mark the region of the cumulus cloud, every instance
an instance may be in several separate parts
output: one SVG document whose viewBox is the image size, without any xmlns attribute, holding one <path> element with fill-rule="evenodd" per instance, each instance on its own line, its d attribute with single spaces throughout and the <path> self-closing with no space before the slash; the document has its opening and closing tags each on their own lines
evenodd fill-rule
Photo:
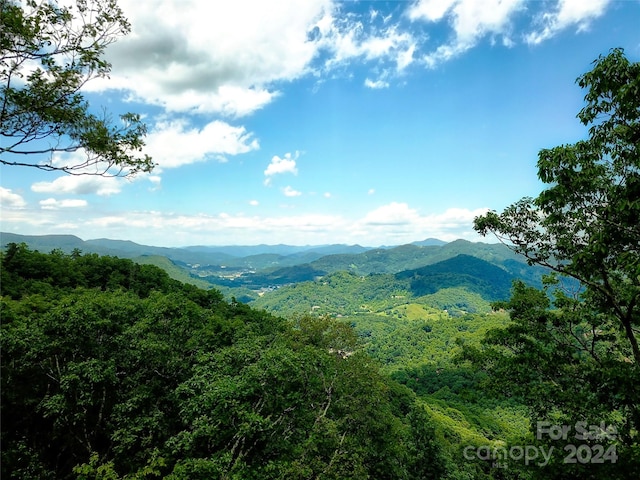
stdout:
<svg viewBox="0 0 640 480">
<path fill-rule="evenodd" d="M 237 155 L 259 149 L 259 142 L 243 127 L 236 127 L 222 121 L 212 121 L 201 128 L 191 127 L 184 119 L 158 123 L 146 139 L 147 146 L 144 151 L 149 154 L 158 165 L 159 169 L 179 167 L 183 165 L 210 160 L 226 161 L 225 155 Z"/>
<path fill-rule="evenodd" d="M 66 199 L 58 200 L 54 198 L 49 198 L 39 202 L 42 209 L 49 210 L 56 210 L 62 208 L 75 208 L 84 207 L 88 204 L 86 200 L 78 199 Z"/>
<path fill-rule="evenodd" d="M 204 0 L 121 0 L 120 4 L 132 27 L 131 34 L 109 46 L 107 56 L 113 67 L 110 78 L 91 81 L 86 87 L 92 91 L 122 90 L 129 99 L 159 106 L 170 112 L 220 114 L 231 117 L 246 116 L 265 106 L 280 94 L 279 85 L 312 74 L 325 73 L 355 60 L 395 64 L 395 69 L 400 72 L 413 62 L 417 41 L 410 32 L 401 29 L 391 21 L 392 17 L 360 16 L 347 12 L 344 5 L 334 0 L 279 0 L 272 2 L 257 0 L 239 0 L 231 2 L 211 2 Z"/>
<path fill-rule="evenodd" d="M 265 178 L 264 184 L 268 186 L 271 185 L 272 177 L 279 174 L 290 173 L 297 176 L 298 171 L 296 162 L 299 157 L 299 152 L 297 151 L 293 154 L 287 153 L 282 157 L 275 155 L 272 158 L 270 163 L 264 172 Z"/>
<path fill-rule="evenodd" d="M 122 190 L 124 180 L 122 178 L 93 176 L 62 176 L 50 182 L 37 182 L 31 185 L 31 190 L 37 193 L 72 194 L 84 195 L 95 194 L 102 196 L 107 196 L 118 193 Z"/>
<path fill-rule="evenodd" d="M 434 22 L 441 20 L 444 16 L 457 2 L 457 0 L 420 0 L 416 2 L 409 8 L 408 13 L 409 18 L 413 20 L 422 19 Z"/>
<path fill-rule="evenodd" d="M 518 15 L 530 23 L 525 41 L 532 44 L 539 43 L 572 24 L 584 29 L 591 20 L 601 15 L 611 0 L 559 0 L 555 2 L 527 2 L 521 0 L 419 0 L 403 3 L 398 10 L 404 14 L 383 16 L 374 9 L 364 12 L 351 9 L 349 3 L 335 0 L 280 0 L 269 2 L 254 0 L 215 2 L 203 0 L 121 0 L 120 4 L 132 25 L 132 33 L 108 47 L 106 54 L 113 67 L 110 78 L 98 79 L 88 83 L 87 88 L 94 91 L 121 90 L 125 98 L 159 106 L 171 113 L 218 114 L 234 118 L 247 116 L 264 107 L 280 95 L 285 83 L 310 75 L 321 77 L 331 76 L 357 62 L 390 71 L 391 77 L 398 75 L 418 60 L 424 65 L 432 67 L 456 57 L 478 44 L 484 37 L 509 47 L 523 36 L 515 31 L 515 20 Z M 434 43 L 430 29 L 436 23 L 450 26 L 450 37 L 443 42 Z M 388 82 L 392 78 L 369 82 Z"/>
<path fill-rule="evenodd" d="M 210 113 L 219 113 L 236 117 L 249 114 L 269 103 L 278 93 L 271 85 L 279 81 L 291 81 L 307 73 L 318 48 L 318 43 L 309 33 L 321 19 L 335 8 L 331 0 L 280 0 L 276 2 L 266 2 L 259 0 L 238 0 L 231 2 L 212 2 L 204 0 L 123 0 L 119 3 L 132 25 L 132 33 L 109 47 L 107 55 L 113 65 L 112 78 L 107 82 L 93 82 L 89 87 L 98 90 L 113 88 L 131 92 L 132 98 L 161 106 L 171 111 Z"/>
<path fill-rule="evenodd" d="M 611 0 L 560 0 L 554 10 L 550 12 L 543 12 L 537 17 L 537 22 L 541 27 L 526 36 L 527 43 L 532 44 L 538 44 L 565 29 L 572 26 L 577 26 L 577 30 L 581 31 L 589 27 L 590 22 L 604 13 Z"/>
<path fill-rule="evenodd" d="M 22 196 L 13 192 L 11 189 L 0 187 L 0 207 L 4 208 L 13 209 L 21 209 L 25 207 L 26 203 Z"/>
</svg>

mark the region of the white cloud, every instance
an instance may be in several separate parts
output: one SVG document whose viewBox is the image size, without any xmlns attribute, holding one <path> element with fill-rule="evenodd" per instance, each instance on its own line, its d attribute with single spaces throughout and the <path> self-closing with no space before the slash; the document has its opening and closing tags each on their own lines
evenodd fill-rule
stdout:
<svg viewBox="0 0 640 480">
<path fill-rule="evenodd" d="M 42 235 L 52 233 L 69 233 L 69 230 L 76 230 L 78 225 L 69 223 L 55 211 L 29 208 L 23 209 L 3 209 L 2 214 L 2 231 L 13 232 L 25 235 Z"/>
<path fill-rule="evenodd" d="M 368 78 L 367 78 L 364 83 L 365 86 L 372 89 L 380 89 L 387 88 L 389 87 L 389 83 L 385 81 L 380 79 L 374 81 Z"/>
<path fill-rule="evenodd" d="M 412 47 L 412 37 L 407 33 L 399 33 L 393 28 L 383 32 L 382 36 L 373 36 L 363 41 L 357 48 L 357 53 L 363 55 L 369 60 L 388 56 L 390 52 L 395 51 L 399 54 Z"/>
<path fill-rule="evenodd" d="M 285 173 L 289 173 L 297 175 L 298 171 L 296 162 L 299 157 L 299 153 L 297 150 L 293 155 L 290 153 L 285 153 L 284 157 L 280 157 L 276 155 L 273 156 L 270 163 L 264 173 L 267 178 L 264 180 L 265 185 L 269 186 L 273 176 Z"/>
<path fill-rule="evenodd" d="M 414 61 L 414 53 L 416 49 L 416 43 L 411 43 L 406 50 L 399 52 L 396 59 L 397 66 L 397 70 L 402 71 Z"/>
<path fill-rule="evenodd" d="M 212 238 L 219 244 L 235 244 L 284 243 L 300 245 L 309 244 L 338 243 L 359 244 L 368 246 L 389 245 L 398 245 L 430 237 L 451 241 L 460 238 L 476 241 L 483 240 L 473 230 L 472 226 L 474 217 L 486 213 L 487 209 L 452 209 L 439 213 L 423 214 L 405 203 L 397 202 L 385 205 L 358 217 L 347 217 L 341 214 L 307 214 L 276 216 L 266 216 L 229 213 L 207 214 L 187 214 L 153 211 L 107 211 L 98 215 L 92 209 L 78 208 L 72 217 L 57 202 L 45 201 L 52 209 L 35 208 L 31 210 L 2 210 L 3 230 L 28 234 L 63 234 L 72 231 L 82 238 L 107 238 L 131 240 L 142 244 L 164 246 L 179 246 L 211 243 Z"/>
<path fill-rule="evenodd" d="M 282 189 L 284 195 L 288 197 L 292 197 L 301 196 L 302 194 L 301 192 L 294 189 L 290 186 L 286 186 L 286 187 Z"/>
<path fill-rule="evenodd" d="M 511 16 L 523 7 L 523 0 L 483 0 L 482 2 L 471 0 L 461 0 L 453 9 L 453 24 L 457 39 L 457 43 L 466 46 L 472 46 L 476 44 L 477 40 L 487 34 L 498 34 L 502 35 L 507 34 Z"/>
<path fill-rule="evenodd" d="M 463 53 L 476 45 L 481 39 L 487 35 L 503 37 L 503 45 L 511 45 L 511 21 L 513 16 L 524 8 L 524 0 L 418 0 L 408 11 L 409 18 L 415 21 L 439 22 L 447 18 L 453 30 L 453 39 L 439 46 L 433 51 L 424 56 L 424 60 L 428 66 L 432 67 L 440 63 L 451 59 Z"/>
<path fill-rule="evenodd" d="M 408 204 L 393 202 L 389 204 L 378 208 L 368 213 L 363 220 L 363 223 L 369 225 L 399 225 L 408 224 L 416 220 L 418 217 L 417 211 L 409 208 Z"/>
<path fill-rule="evenodd" d="M 538 44 L 570 26 L 578 26 L 577 30 L 581 31 L 589 27 L 590 22 L 604 13 L 611 0 L 559 0 L 558 4 L 554 11 L 541 13 L 537 20 L 540 25 L 539 29 L 527 35 L 525 40 L 530 44 Z"/>
<path fill-rule="evenodd" d="M 346 15 L 339 18 L 329 17 L 321 25 L 320 32 L 321 38 L 319 45 L 322 50 L 331 53 L 325 64 L 328 70 L 350 63 L 357 59 L 361 59 L 369 62 L 394 62 L 399 73 L 413 62 L 413 54 L 416 48 L 417 41 L 409 31 L 401 31 L 397 25 L 387 25 L 385 20 L 383 29 L 370 25 L 365 26 L 360 20 L 352 15 Z"/>
<path fill-rule="evenodd" d="M 119 3 L 132 26 L 132 33 L 109 47 L 107 54 L 114 67 L 109 81 L 93 82 L 88 86 L 94 90 L 121 89 L 131 92 L 133 98 L 161 106 L 171 111 L 217 113 L 234 116 L 247 115 L 269 103 L 278 93 L 271 85 L 275 82 L 293 80 L 307 74 L 320 45 L 309 33 L 318 22 L 335 8 L 331 0 L 279 0 L 267 2 L 260 0 L 238 0 L 222 2 L 213 2 L 206 0 L 121 0 Z"/>
<path fill-rule="evenodd" d="M 411 20 L 417 20 L 419 19 L 434 22 L 441 20 L 444 16 L 458 0 L 419 0 L 410 7 L 408 11 L 408 15 Z"/>
<path fill-rule="evenodd" d="M 451 208 L 442 213 L 423 215 L 417 210 L 410 207 L 407 203 L 393 202 L 377 208 L 366 215 L 354 224 L 353 229 L 364 238 L 384 238 L 386 244 L 396 244 L 405 243 L 429 237 L 439 238 L 445 241 L 450 241 L 460 238 L 478 240 L 479 236 L 473 231 L 473 218 L 487 212 L 487 208 L 472 210 L 457 208 Z"/>
<path fill-rule="evenodd" d="M 21 209 L 26 207 L 26 203 L 22 196 L 13 192 L 11 189 L 0 187 L 0 205 L 2 208 L 15 209 Z"/>
<path fill-rule="evenodd" d="M 84 207 L 89 203 L 85 200 L 79 199 L 69 199 L 57 200 L 54 198 L 49 198 L 39 202 L 42 209 L 49 210 L 56 210 L 60 208 L 75 208 Z"/>
<path fill-rule="evenodd" d="M 120 90 L 121 97 L 159 106 L 169 112 L 219 114 L 231 117 L 244 117 L 266 106 L 282 93 L 283 84 L 308 75 L 323 76 L 341 68 L 349 69 L 355 62 L 375 64 L 375 68 L 383 67 L 398 74 L 420 59 L 430 67 L 462 54 L 488 35 L 493 43 L 513 45 L 513 19 L 519 12 L 531 17 L 531 12 L 537 13 L 537 25 L 525 40 L 537 44 L 572 24 L 585 29 L 591 20 L 601 15 L 611 0 L 559 0 L 555 2 L 526 2 L 522 0 L 417 0 L 406 2 L 405 15 L 383 17 L 376 9 L 354 13 L 348 3 L 335 0 L 241 0 L 212 2 L 207 0 L 121 0 L 119 4 L 132 25 L 132 32 L 108 47 L 106 54 L 113 67 L 110 77 L 89 82 L 86 87 L 90 91 Z M 451 38 L 440 44 L 434 44 L 426 54 L 423 47 L 430 34 L 429 26 L 446 22 L 451 26 Z M 414 23 L 410 29 L 406 25 L 406 17 Z"/>
<path fill-rule="evenodd" d="M 115 177 L 88 176 L 67 176 L 59 177 L 50 182 L 37 182 L 31 185 L 31 190 L 38 193 L 71 194 L 77 194 L 81 195 L 96 194 L 102 196 L 106 196 L 118 193 L 121 191 L 124 179 Z"/>
<path fill-rule="evenodd" d="M 129 99 L 163 106 L 168 112 L 215 113 L 232 117 L 239 117 L 248 115 L 270 103 L 280 93 L 262 88 L 250 87 L 246 88 L 230 85 L 222 85 L 214 92 L 199 92 L 192 90 L 177 91 L 171 95 L 165 95 L 159 90 L 157 94 L 158 98 L 150 97 L 150 91 L 145 92 L 145 97 L 136 91 Z"/>
<path fill-rule="evenodd" d="M 158 163 L 159 169 L 179 167 L 183 165 L 210 160 L 226 161 L 225 155 L 236 155 L 259 149 L 259 142 L 254 138 L 252 133 L 248 133 L 244 127 L 235 127 L 221 121 L 214 121 L 207 124 L 202 128 L 189 127 L 185 121 L 177 120 L 175 121 L 158 123 L 146 139 L 147 146 L 144 151 L 152 157 L 154 162 Z"/>
<path fill-rule="evenodd" d="M 588 28 L 591 21 L 604 13 L 611 0 L 558 0 L 554 2 L 527 2 L 520 0 L 418 0 L 407 9 L 407 17 L 414 22 L 440 23 L 446 21 L 453 31 L 450 39 L 438 45 L 422 57 L 427 66 L 432 67 L 456 57 L 477 45 L 484 38 L 488 36 L 492 45 L 499 43 L 506 47 L 515 46 L 514 19 L 521 14 L 534 24 L 533 31 L 524 37 L 524 41 L 529 44 L 538 44 L 552 37 L 568 27 L 577 26 L 578 31 Z"/>
<path fill-rule="evenodd" d="M 213 215 L 204 214 L 188 215 L 143 211 L 134 211 L 120 215 L 116 214 L 95 218 L 86 222 L 84 228 L 90 229 L 93 235 L 111 238 L 132 238 L 131 232 L 136 232 L 135 241 L 145 244 L 157 245 L 160 238 L 172 240 L 171 246 L 181 245 L 208 244 L 214 237 L 219 244 L 255 244 L 264 243 L 313 244 L 328 243 L 338 231 L 347 231 L 349 225 L 341 216 L 312 214 L 292 216 L 270 217 L 235 215 L 224 213 Z"/>
<path fill-rule="evenodd" d="M 259 201 L 257 200 L 253 200 L 249 201 L 249 203 L 251 206 L 257 206 L 259 205 Z"/>
<path fill-rule="evenodd" d="M 122 90 L 125 98 L 159 106 L 170 112 L 212 113 L 235 117 L 246 116 L 265 106 L 280 94 L 278 89 L 281 84 L 312 74 L 325 73 L 358 59 L 365 62 L 393 62 L 397 71 L 402 71 L 413 62 L 417 41 L 410 32 L 402 30 L 387 17 L 366 14 L 359 16 L 345 12 L 344 5 L 335 0 L 276 0 L 268 2 L 261 0 L 238 0 L 231 2 L 212 2 L 205 0 L 121 0 L 120 4 L 132 27 L 132 33 L 109 46 L 107 56 L 113 66 L 110 78 L 91 81 L 86 87 L 91 91 Z"/>
</svg>

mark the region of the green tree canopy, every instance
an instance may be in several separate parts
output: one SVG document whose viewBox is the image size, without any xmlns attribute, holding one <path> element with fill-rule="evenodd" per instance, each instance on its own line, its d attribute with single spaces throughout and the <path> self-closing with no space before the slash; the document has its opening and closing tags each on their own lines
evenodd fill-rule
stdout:
<svg viewBox="0 0 640 480">
<path fill-rule="evenodd" d="M 538 176 L 548 187 L 536 198 L 525 198 L 507 208 L 502 214 L 491 212 L 475 219 L 475 229 L 483 235 L 493 233 L 532 263 L 547 266 L 555 271 L 578 279 L 586 288 L 595 308 L 615 318 L 633 352 L 633 362 L 640 365 L 640 351 L 636 337 L 640 320 L 640 63 L 630 63 L 622 49 L 614 49 L 606 56 L 596 59 L 593 70 L 578 78 L 577 83 L 587 90 L 586 105 L 578 114 L 580 121 L 590 129 L 588 138 L 579 142 L 539 151 Z"/>
<path fill-rule="evenodd" d="M 105 48 L 119 37 L 130 32 L 130 26 L 115 0 L 76 0 L 74 7 L 63 6 L 54 1 L 28 0 L 22 3 L 11 0 L 0 0 L 0 165 L 27 166 L 49 171 L 60 171 L 72 174 L 115 175 L 119 176 L 151 171 L 154 165 L 150 157 L 142 153 L 146 128 L 138 114 L 126 113 L 115 122 L 107 112 L 94 113 L 80 91 L 89 80 L 107 77 L 112 66 L 104 59 Z M 79 162 L 76 156 L 70 164 L 60 154 L 76 152 L 83 154 Z"/>
<path fill-rule="evenodd" d="M 93 479 L 170 478 L 281 479 L 302 478 L 405 479 L 440 478 L 448 466 L 436 436 L 431 416 L 408 390 L 382 375 L 377 364 L 357 347 L 357 336 L 349 326 L 332 319 L 303 317 L 292 323 L 234 301 L 226 303 L 218 292 L 202 290 L 170 279 L 164 271 L 149 265 L 137 266 L 130 260 L 55 251 L 46 255 L 12 243 L 0 257 L 0 307 L 2 311 L 0 334 L 1 475 L 3 479 Z"/>
<path fill-rule="evenodd" d="M 510 313 L 512 326 L 489 332 L 482 350 L 468 349 L 467 355 L 489 373 L 490 382 L 503 395 L 521 397 L 531 409 L 533 429 L 539 420 L 573 427 L 579 421 L 586 421 L 589 425 L 603 423 L 615 426 L 616 434 L 608 440 L 607 447 L 614 448 L 617 462 L 567 464 L 560 459 L 535 473 L 543 478 L 637 478 L 640 473 L 640 411 L 637 385 L 640 381 L 640 353 L 637 336 L 640 332 L 640 101 L 640 63 L 631 63 L 620 48 L 596 59 L 592 70 L 578 78 L 577 83 L 587 90 L 585 106 L 577 116 L 589 129 L 587 138 L 578 142 L 539 151 L 538 177 L 549 186 L 535 198 L 524 198 L 500 213 L 491 212 L 475 219 L 475 229 L 483 235 L 492 233 L 533 264 L 547 266 L 561 276 L 573 277 L 580 282 L 580 288 L 563 289 L 558 277 L 549 279 L 545 293 L 516 282 L 510 301 L 499 305 Z M 561 449 L 571 442 L 555 442 L 555 447 Z M 583 442 L 588 446 L 596 442 L 590 440 Z"/>
</svg>

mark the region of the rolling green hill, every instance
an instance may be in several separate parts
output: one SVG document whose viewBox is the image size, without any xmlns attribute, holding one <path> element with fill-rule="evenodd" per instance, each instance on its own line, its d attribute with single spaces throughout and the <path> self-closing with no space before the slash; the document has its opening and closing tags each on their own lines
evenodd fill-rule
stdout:
<svg viewBox="0 0 640 480">
<path fill-rule="evenodd" d="M 320 315 L 345 316 L 361 313 L 375 313 L 383 310 L 390 305 L 404 303 L 409 293 L 407 289 L 408 281 L 398 281 L 390 274 L 378 274 L 366 276 L 359 276 L 349 272 L 335 272 L 319 279 L 295 284 L 268 291 L 251 304 L 258 308 L 263 308 L 287 316 L 297 314 L 313 312 Z"/>
<path fill-rule="evenodd" d="M 399 306 L 413 304 L 447 311 L 453 315 L 490 311 L 488 302 L 508 296 L 512 276 L 489 263 L 478 260 L 478 272 L 456 273 L 439 273 L 418 275 L 411 271 L 396 275 L 386 274 L 374 274 L 366 276 L 359 276 L 349 272 L 336 272 L 315 280 L 298 283 L 266 291 L 258 298 L 252 302 L 253 306 L 287 316 L 306 313 L 323 314 L 340 317 L 350 317 L 355 315 L 374 314 L 397 316 Z M 462 267 L 476 261 L 463 258 L 453 262 Z M 490 282 L 492 275 L 498 275 L 499 280 L 494 284 Z M 447 265 L 436 264 L 434 271 Z"/>
<path fill-rule="evenodd" d="M 328 272 L 347 271 L 360 275 L 366 275 L 372 273 L 396 273 L 408 270 L 413 270 L 450 259 L 460 255 L 472 256 L 495 265 L 520 278 L 531 283 L 539 284 L 540 276 L 547 271 L 539 267 L 530 267 L 517 255 L 504 245 L 498 244 L 475 243 L 464 240 L 458 240 L 442 245 L 430 245 L 422 246 L 414 244 L 403 245 L 385 249 L 374 249 L 358 254 L 332 255 L 323 257 L 310 263 L 314 268 Z"/>
<path fill-rule="evenodd" d="M 414 303 L 459 312 L 488 311 L 488 302 L 508 298 L 514 276 L 505 270 L 481 259 L 466 255 L 459 255 L 453 258 L 414 270 L 408 270 L 395 274 L 380 274 L 360 275 L 350 272 L 335 272 L 316 280 L 297 283 L 268 291 L 253 302 L 254 306 L 286 315 L 312 312 L 337 316 L 348 316 L 369 313 L 388 313 L 399 305 Z"/>
<path fill-rule="evenodd" d="M 116 256 L 123 258 L 131 258 L 147 255 L 165 256 L 174 262 L 183 264 L 183 268 L 188 269 L 194 265 L 207 266 L 221 266 L 259 270 L 271 270 L 275 268 L 305 264 L 329 254 L 348 253 L 360 253 L 369 249 L 358 245 L 291 246 L 287 245 L 227 246 L 212 247 L 196 246 L 189 246 L 182 248 L 171 248 L 142 245 L 130 241 L 102 239 L 83 240 L 73 235 L 24 235 L 0 232 L 0 245 L 3 249 L 9 243 L 24 243 L 30 248 L 46 253 L 57 248 L 68 254 L 75 248 L 87 253 Z"/>
<path fill-rule="evenodd" d="M 396 274 L 396 278 L 409 280 L 410 284 L 410 290 L 416 296 L 433 294 L 444 288 L 462 287 L 491 301 L 508 299 L 512 282 L 515 277 L 504 269 L 479 258 L 470 255 L 460 254 L 455 257 L 417 269 L 404 271 Z"/>
<path fill-rule="evenodd" d="M 325 256 L 311 263 L 314 268 L 329 272 L 348 271 L 358 275 L 365 275 L 373 273 L 393 273 L 426 265 L 441 247 L 435 246 L 402 245 L 397 247 L 385 249 L 380 248 L 371 250 L 358 254 L 338 254 Z"/>
<path fill-rule="evenodd" d="M 60 249 L 69 254 L 74 248 L 82 249 L 84 245 L 84 241 L 78 237 L 73 235 L 22 235 L 5 232 L 0 232 L 0 237 L 1 245 L 3 249 L 10 243 L 24 243 L 28 245 L 30 249 L 37 250 L 44 253 L 48 253 L 54 249 Z"/>
<path fill-rule="evenodd" d="M 139 264 L 154 265 L 164 270 L 170 277 L 183 283 L 191 284 L 204 289 L 209 289 L 213 287 L 210 283 L 204 280 L 192 277 L 189 273 L 182 268 L 176 265 L 166 257 L 157 255 L 143 255 L 143 256 L 131 258 L 133 261 Z"/>
</svg>

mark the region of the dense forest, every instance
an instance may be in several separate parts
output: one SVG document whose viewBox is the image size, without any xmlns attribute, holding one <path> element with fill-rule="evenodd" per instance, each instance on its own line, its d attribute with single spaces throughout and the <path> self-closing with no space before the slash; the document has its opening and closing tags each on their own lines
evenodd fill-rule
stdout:
<svg viewBox="0 0 640 480">
<path fill-rule="evenodd" d="M 441 289 L 434 297 L 457 299 L 475 296 L 478 313 L 455 313 L 422 303 L 409 303 L 386 275 L 373 275 L 380 283 L 345 272 L 300 287 L 322 299 L 394 298 L 395 306 L 336 316 L 313 310 L 306 315 L 288 311 L 286 319 L 223 297 L 216 289 L 205 290 L 173 279 L 160 268 L 110 256 L 55 250 L 45 255 L 22 244 L 9 244 L 2 254 L 2 477 L 12 478 L 532 478 L 590 478 L 634 478 L 637 463 L 617 440 L 624 422 L 619 411 L 598 410 L 617 433 L 603 444 L 601 437 L 580 445 L 604 445 L 600 463 L 582 462 L 563 469 L 568 453 L 536 437 L 534 420 L 542 413 L 527 402 L 526 386 L 513 383 L 514 363 L 495 363 L 493 369 L 506 377 L 496 376 L 486 368 L 488 357 L 497 362 L 496 339 L 513 329 L 515 339 L 525 325 L 509 320 L 528 308 L 547 308 L 549 299 L 522 283 L 514 285 L 513 298 L 492 313 L 486 300 L 462 287 Z M 518 366 L 519 376 L 540 388 L 547 383 Z M 528 447 L 527 459 L 509 453 Z M 627 431 L 633 445 L 636 433 Z"/>
<path fill-rule="evenodd" d="M 171 279 L 162 269 L 124 259 L 93 254 L 32 251 L 24 245 L 10 244 L 2 256 L 2 432 L 3 478 L 474 478 L 493 478 L 493 462 L 478 458 L 465 459 L 462 449 L 469 445 L 495 445 L 527 436 L 526 409 L 514 400 L 485 399 L 480 386 L 485 374 L 458 359 L 464 345 L 477 345 L 487 330 L 507 323 L 505 314 L 451 316 L 436 308 L 403 308 L 403 314 L 360 316 L 356 325 L 352 320 L 306 315 L 286 320 L 236 302 L 226 302 L 216 290 L 204 290 Z"/>
<path fill-rule="evenodd" d="M 431 406 L 404 385 L 406 374 L 397 382 L 381 371 L 381 365 L 365 352 L 354 330 L 348 324 L 324 317 L 302 316 L 290 322 L 236 302 L 226 302 L 216 290 L 204 290 L 173 280 L 159 268 L 112 257 L 55 251 L 45 254 L 11 243 L 2 255 L 2 435 L 2 478 L 435 478 L 459 471 L 478 478 L 491 469 L 484 461 L 467 462 L 458 455 L 455 428 L 464 429 L 464 421 L 451 428 L 439 427 L 435 412 L 446 409 L 442 403 Z M 465 380 L 464 375 L 452 375 L 450 387 Z"/>
</svg>

